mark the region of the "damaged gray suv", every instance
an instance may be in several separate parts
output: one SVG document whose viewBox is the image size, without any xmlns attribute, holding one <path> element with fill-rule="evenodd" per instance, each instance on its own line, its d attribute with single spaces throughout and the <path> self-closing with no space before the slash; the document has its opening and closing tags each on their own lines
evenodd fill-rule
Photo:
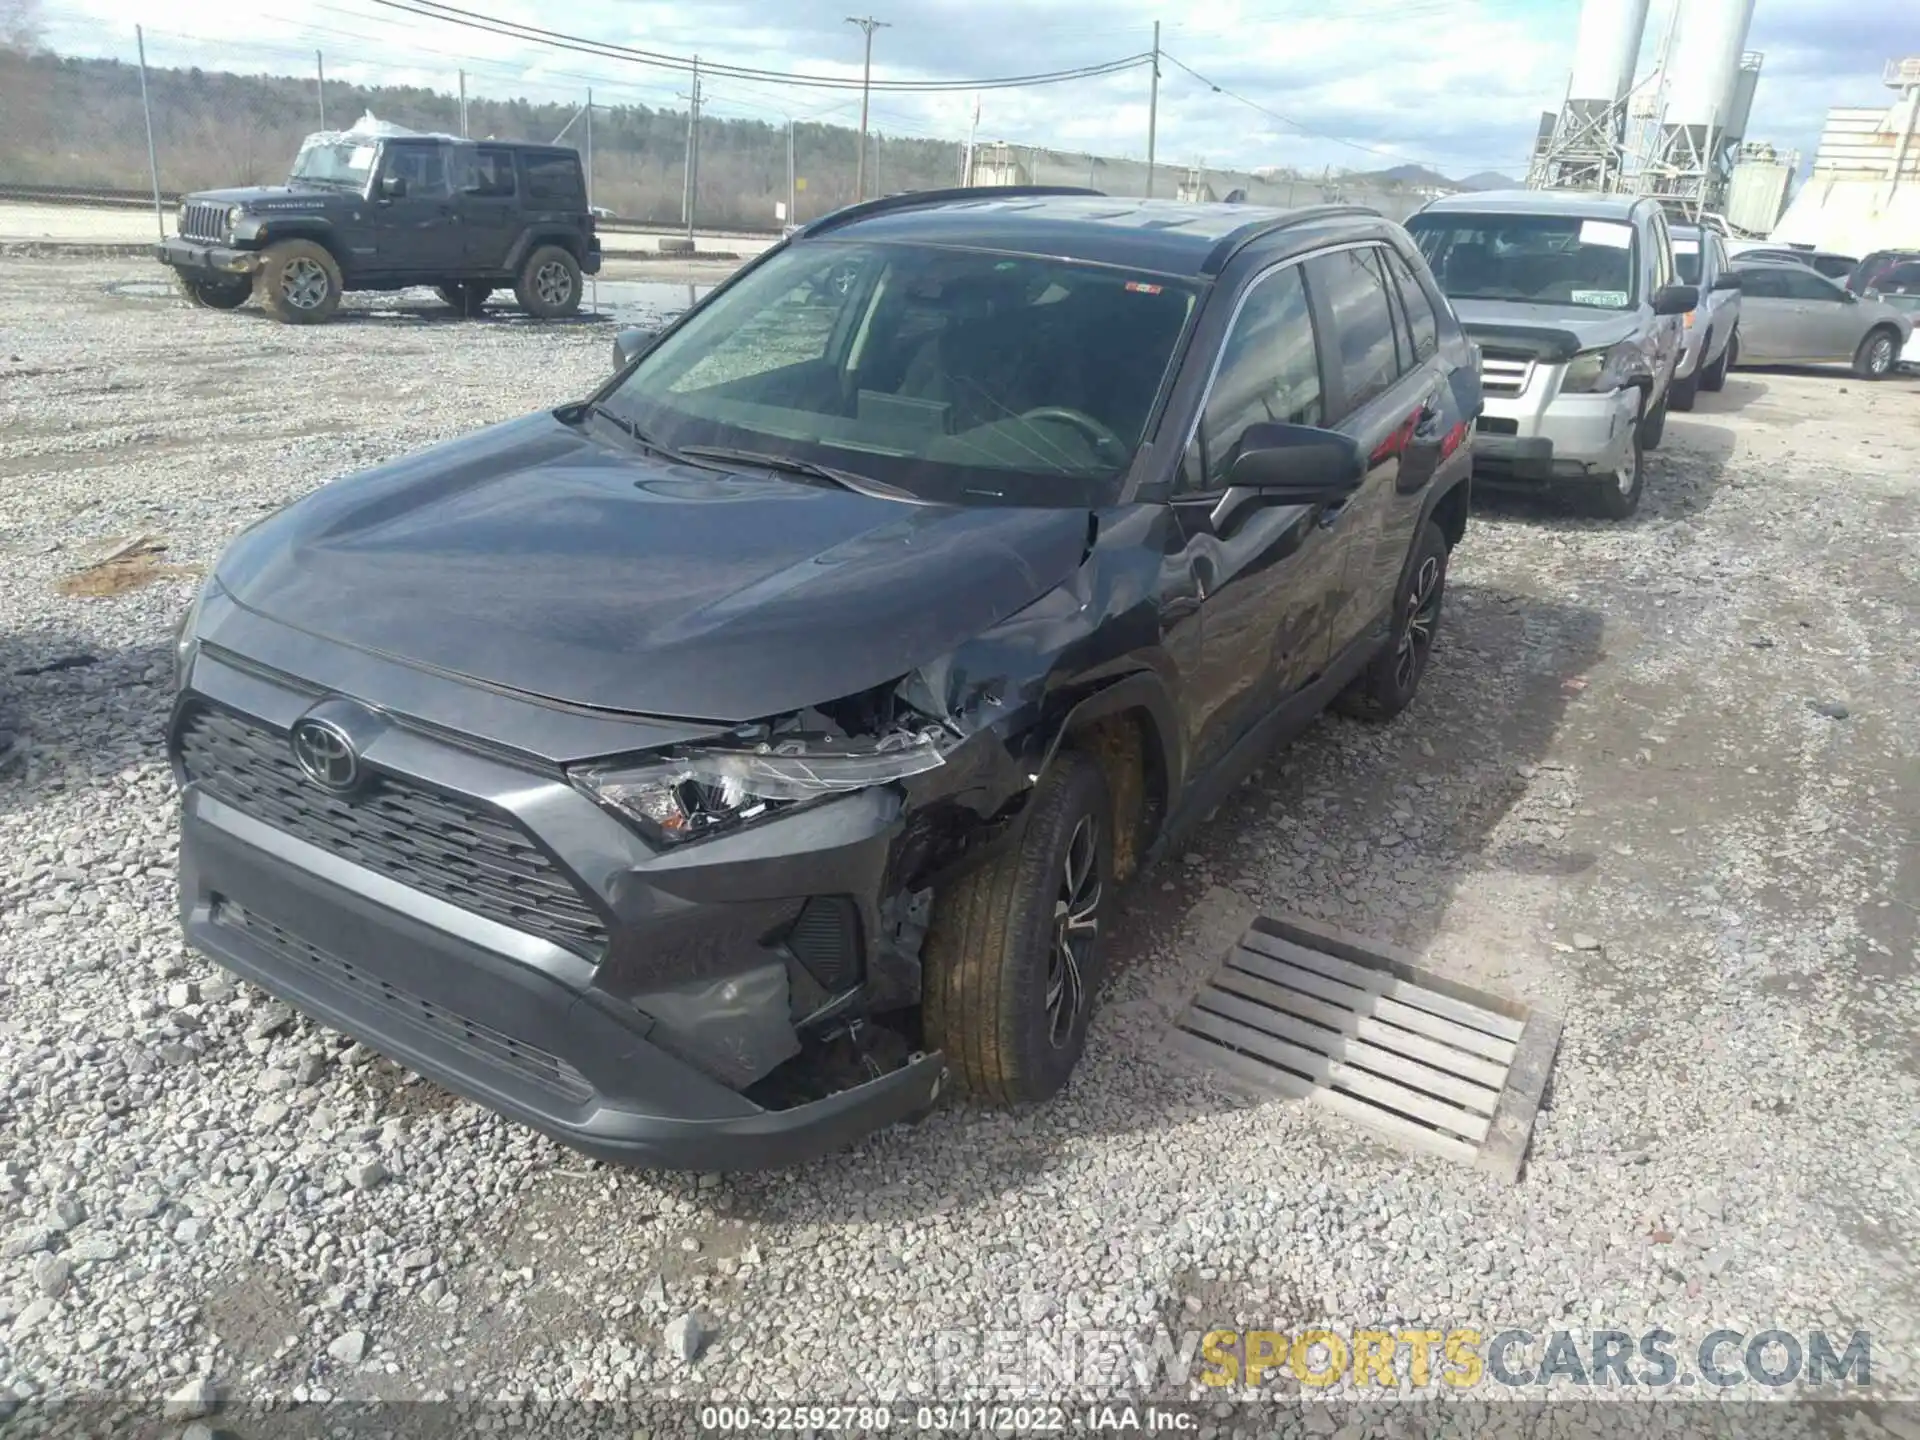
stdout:
<svg viewBox="0 0 1920 1440">
<path fill-rule="evenodd" d="M 1332 702 L 1379 720 L 1410 703 L 1432 652 L 1450 550 L 1463 536 L 1478 380 L 1471 349 L 1404 230 L 1369 211 L 1336 206 L 1291 212 L 1104 199 L 1085 191 L 1001 189 L 886 198 L 837 213 L 786 239 L 658 335 L 623 337 L 621 370 L 589 400 L 519 419 L 325 487 L 256 524 L 226 551 L 181 628 L 170 746 L 183 796 L 180 907 L 189 942 L 230 969 L 423 1074 L 598 1157 L 718 1170 L 790 1164 L 926 1110 L 949 1079 L 990 1103 L 1043 1099 L 1064 1084 L 1084 1045 L 1117 885 L 1215 805 L 1262 756 Z"/>
</svg>

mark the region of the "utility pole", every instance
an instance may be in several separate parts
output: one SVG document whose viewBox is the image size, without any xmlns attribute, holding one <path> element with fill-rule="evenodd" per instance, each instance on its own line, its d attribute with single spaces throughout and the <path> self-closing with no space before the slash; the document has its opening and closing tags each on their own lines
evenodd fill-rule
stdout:
<svg viewBox="0 0 1920 1440">
<path fill-rule="evenodd" d="M 868 126 L 873 32 L 879 28 L 890 28 L 889 22 L 881 22 L 871 17 L 848 17 L 845 21 L 862 28 L 865 40 L 859 145 L 856 167 L 856 203 L 865 198 L 865 172 Z"/>
<path fill-rule="evenodd" d="M 798 225 L 797 206 L 795 149 L 795 122 L 793 117 L 789 114 L 787 130 L 787 179 L 788 197 L 786 223 L 790 225 Z"/>
<path fill-rule="evenodd" d="M 590 86 L 586 93 L 585 153 L 585 176 L 586 198 L 591 213 L 593 194 L 593 93 Z"/>
<path fill-rule="evenodd" d="M 689 110 L 684 178 L 683 215 L 688 240 L 693 239 L 697 186 L 698 140 L 698 126 L 701 101 L 701 89 L 697 54 L 693 58 L 692 81 L 688 96 Z"/>
<path fill-rule="evenodd" d="M 324 64 L 322 51 L 316 50 L 316 94 L 318 110 L 319 130 L 323 132 L 326 130 L 326 123 L 324 103 Z"/>
<path fill-rule="evenodd" d="M 1154 181 L 1157 116 L 1157 99 L 1160 74 L 1160 22 L 1156 21 L 1153 28 L 1152 64 L 1147 152 L 1146 197 L 1152 199 L 1154 192 Z"/>
<path fill-rule="evenodd" d="M 981 112 L 980 97 L 976 92 L 963 160 L 963 170 L 960 182 L 963 187 L 973 186 L 973 162 L 977 130 Z"/>
<path fill-rule="evenodd" d="M 157 158 L 147 81 L 143 28 L 135 25 L 142 105 L 145 122 L 155 218 L 161 242 L 166 240 L 166 232 L 157 165 Z"/>
<path fill-rule="evenodd" d="M 460 133 L 462 138 L 468 138 L 468 112 L 464 69 L 460 69 L 458 73 L 459 93 L 459 113 Z"/>
</svg>

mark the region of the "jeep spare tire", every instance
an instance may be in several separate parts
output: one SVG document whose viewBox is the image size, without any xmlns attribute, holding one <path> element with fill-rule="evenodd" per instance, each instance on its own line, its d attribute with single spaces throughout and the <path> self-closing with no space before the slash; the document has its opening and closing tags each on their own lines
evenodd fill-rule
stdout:
<svg viewBox="0 0 1920 1440">
<path fill-rule="evenodd" d="M 256 281 L 256 294 L 269 314 L 282 323 L 307 324 L 325 322 L 338 307 L 343 288 L 341 271 L 333 256 L 322 245 L 307 239 L 293 239 L 276 243 L 266 249 Z"/>
<path fill-rule="evenodd" d="M 536 246 L 523 262 L 514 288 L 520 306 L 536 318 L 562 318 L 577 313 L 581 302 L 582 278 L 578 263 L 568 251 L 557 245 Z"/>
<path fill-rule="evenodd" d="M 190 303 L 197 307 L 231 310 L 245 303 L 252 293 L 253 286 L 252 278 L 245 276 L 221 277 L 194 276 L 180 271 L 176 273 L 180 286 Z"/>
<path fill-rule="evenodd" d="M 463 316 L 470 318 L 478 316 L 495 287 L 481 282 L 468 281 L 447 283 L 436 287 L 436 292 L 444 302 Z"/>
</svg>

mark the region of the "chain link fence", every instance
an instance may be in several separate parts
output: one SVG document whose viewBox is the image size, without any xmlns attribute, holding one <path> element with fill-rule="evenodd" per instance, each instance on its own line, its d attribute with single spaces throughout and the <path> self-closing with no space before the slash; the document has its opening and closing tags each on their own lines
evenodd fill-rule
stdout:
<svg viewBox="0 0 1920 1440">
<path fill-rule="evenodd" d="M 87 59 L 0 49 L 0 189 L 138 194 L 158 189 L 167 211 L 186 192 L 281 181 L 306 134 L 348 127 L 364 115 L 424 132 L 574 145 L 586 161 L 592 203 L 609 218 L 644 228 L 771 233 L 788 220 L 802 223 L 853 201 L 859 133 L 850 125 L 789 113 L 771 97 L 698 87 L 702 103 L 690 138 L 691 76 L 629 83 L 510 66 L 487 69 L 456 56 L 400 53 L 366 42 L 309 50 L 294 45 L 196 36 L 143 27 L 127 39 L 125 58 Z M 1240 173 L 1162 164 L 1153 173 L 1152 194 L 1289 206 L 1344 199 L 1373 206 L 1401 219 L 1424 197 L 1339 178 Z M 1144 161 L 993 142 L 970 151 L 973 183 L 1086 185 L 1120 197 L 1149 193 Z M 940 188 L 966 182 L 969 148 L 955 139 L 896 134 L 869 137 L 868 194 Z M 227 68 L 204 68 L 209 55 L 220 56 Z M 826 108 L 847 112 L 858 97 Z"/>
</svg>

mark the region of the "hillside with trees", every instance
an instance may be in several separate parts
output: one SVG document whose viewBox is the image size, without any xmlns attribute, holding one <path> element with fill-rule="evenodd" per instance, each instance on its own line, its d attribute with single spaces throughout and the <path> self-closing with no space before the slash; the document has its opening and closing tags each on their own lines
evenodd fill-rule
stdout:
<svg viewBox="0 0 1920 1440">
<path fill-rule="evenodd" d="M 118 61 L 79 59 L 0 47 L 0 183 L 144 189 L 150 176 L 138 67 Z M 283 178 L 303 136 L 320 127 L 315 79 L 150 67 L 147 76 L 162 189 L 171 192 L 276 181 Z M 624 218 L 671 224 L 681 219 L 687 112 L 596 103 L 592 125 L 594 202 Z M 787 191 L 787 138 L 785 124 L 702 116 L 697 219 L 704 226 L 769 228 Z M 458 133 L 460 103 L 455 95 L 411 87 L 366 87 L 328 80 L 324 94 L 327 124 L 342 128 L 364 113 L 419 130 Z M 793 134 L 797 173 L 807 181 L 798 203 L 800 218 L 810 218 L 852 201 L 858 132 L 842 126 L 800 122 Z M 950 186 L 959 180 L 962 147 L 949 141 L 883 136 L 871 142 L 869 193 Z M 468 96 L 470 136 L 551 142 L 565 130 L 564 143 L 585 149 L 585 126 L 578 106 Z"/>
</svg>

